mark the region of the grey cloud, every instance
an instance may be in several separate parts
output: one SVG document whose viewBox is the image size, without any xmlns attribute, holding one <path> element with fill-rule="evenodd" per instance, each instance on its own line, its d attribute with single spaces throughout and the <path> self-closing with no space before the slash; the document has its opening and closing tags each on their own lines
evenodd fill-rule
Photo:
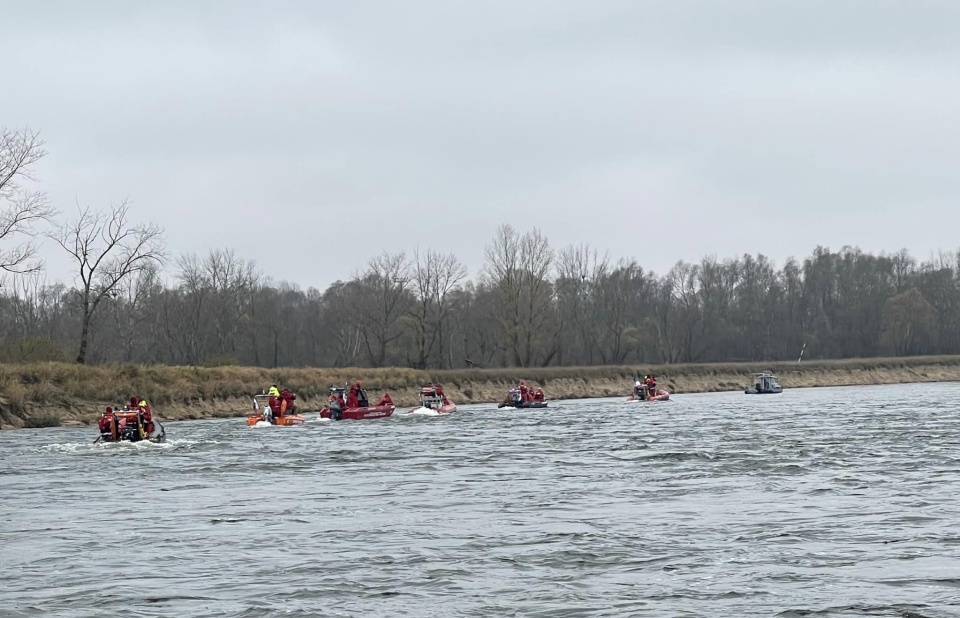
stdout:
<svg viewBox="0 0 960 618">
<path fill-rule="evenodd" d="M 429 242 L 457 253 L 477 270 L 484 246 L 500 222 L 542 227 L 555 245 L 585 241 L 663 272 L 677 260 L 760 251 L 778 259 L 808 253 L 817 243 L 894 250 L 906 245 L 921 254 L 957 243 L 949 231 L 956 222 L 958 138 L 958 4 L 950 2 L 828 1 L 634 2 L 456 2 L 269 3 L 43 2 L 18 5 L 6 13 L 0 51 L 18 56 L 5 81 L 16 86 L 0 102 L 2 123 L 42 128 L 52 151 L 40 175 L 59 203 L 102 203 L 130 195 L 140 216 L 155 218 L 167 228 L 173 250 L 204 252 L 209 246 L 232 246 L 276 277 L 318 287 L 349 274 L 382 249 L 398 250 Z M 290 245 L 278 251 L 267 241 L 282 231 Z M 348 250 L 353 233 L 365 240 Z M 912 222 L 941 221 L 934 229 Z"/>
</svg>

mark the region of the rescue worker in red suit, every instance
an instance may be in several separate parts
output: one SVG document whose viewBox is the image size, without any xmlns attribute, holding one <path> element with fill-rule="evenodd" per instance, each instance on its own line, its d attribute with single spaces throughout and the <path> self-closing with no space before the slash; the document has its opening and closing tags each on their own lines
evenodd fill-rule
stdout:
<svg viewBox="0 0 960 618">
<path fill-rule="evenodd" d="M 105 412 L 101 414 L 101 416 L 98 422 L 98 427 L 101 435 L 110 434 L 112 439 L 116 439 L 116 432 L 114 422 L 115 419 L 112 407 L 107 407 Z"/>
<path fill-rule="evenodd" d="M 393 405 L 393 401 L 388 392 L 385 392 L 378 402 L 377 406 Z"/>
<path fill-rule="evenodd" d="M 656 386 L 657 386 L 655 377 L 653 375 L 649 375 L 646 380 L 645 383 L 648 389 L 649 395 L 654 395 L 656 390 Z"/>
<path fill-rule="evenodd" d="M 280 409 L 281 415 L 292 414 L 295 409 L 294 401 L 296 397 L 293 393 L 286 389 L 285 389 L 280 392 L 281 405 Z"/>
<path fill-rule="evenodd" d="M 440 384 L 436 384 L 435 389 L 437 394 L 441 399 L 444 405 L 449 405 L 450 401 L 446 396 L 443 390 L 443 388 Z"/>
<path fill-rule="evenodd" d="M 346 409 L 356 408 L 360 406 L 359 398 L 360 400 L 361 383 L 358 381 L 353 384 L 348 393 L 346 400 Z"/>
<path fill-rule="evenodd" d="M 521 395 L 522 401 L 526 402 L 531 400 L 530 392 L 524 380 L 519 381 L 519 390 Z"/>
<path fill-rule="evenodd" d="M 534 401 L 540 402 L 544 401 L 545 397 L 545 394 L 542 388 L 537 388 L 534 393 Z"/>
<path fill-rule="evenodd" d="M 142 417 L 145 431 L 149 435 L 154 431 L 154 425 L 152 419 L 152 410 L 145 400 L 140 400 L 138 407 Z"/>
</svg>

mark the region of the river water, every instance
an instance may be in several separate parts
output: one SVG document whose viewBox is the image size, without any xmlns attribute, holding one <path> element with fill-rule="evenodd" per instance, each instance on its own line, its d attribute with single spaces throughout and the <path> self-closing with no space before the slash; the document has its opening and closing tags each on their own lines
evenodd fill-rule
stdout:
<svg viewBox="0 0 960 618">
<path fill-rule="evenodd" d="M 499 411 L 493 406 L 468 406 L 449 417 L 311 423 L 301 428 L 247 428 L 242 419 L 167 423 L 168 444 L 92 445 L 95 427 L 0 431 L 0 616 L 437 616 L 668 616 L 893 616 L 910 618 L 960 616 L 960 411 L 960 384 L 789 390 L 773 397 L 736 394 L 677 395 L 671 402 L 631 404 L 612 399 L 557 402 L 544 411 Z"/>
</svg>

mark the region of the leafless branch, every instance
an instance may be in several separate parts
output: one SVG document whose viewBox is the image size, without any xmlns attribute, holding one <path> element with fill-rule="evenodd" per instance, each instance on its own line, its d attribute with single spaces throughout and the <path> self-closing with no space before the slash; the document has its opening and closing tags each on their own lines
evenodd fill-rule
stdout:
<svg viewBox="0 0 960 618">
<path fill-rule="evenodd" d="M 36 258 L 36 245 L 28 239 L 35 235 L 37 225 L 52 218 L 57 213 L 49 205 L 45 194 L 26 185 L 35 182 L 33 165 L 46 154 L 38 134 L 30 129 L 12 130 L 0 127 L 0 244 L 5 245 L 20 242 L 8 247 L 0 246 L 0 270 L 21 274 L 35 272 L 41 269 L 42 265 Z"/>
<path fill-rule="evenodd" d="M 64 249 L 74 261 L 78 280 L 77 289 L 83 311 L 83 330 L 81 336 L 81 346 L 77 361 L 82 364 L 85 359 L 87 340 L 91 318 L 105 297 L 112 294 L 124 280 L 164 261 L 165 257 L 162 229 L 154 223 L 143 225 L 130 225 L 128 218 L 130 206 L 126 200 L 108 210 L 92 210 L 88 207 L 80 208 L 77 219 L 66 222 L 57 230 L 47 235 Z"/>
</svg>

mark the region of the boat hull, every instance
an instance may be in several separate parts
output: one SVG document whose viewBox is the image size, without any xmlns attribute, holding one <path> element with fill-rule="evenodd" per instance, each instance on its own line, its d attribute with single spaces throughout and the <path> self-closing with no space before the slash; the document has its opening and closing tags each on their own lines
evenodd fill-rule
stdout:
<svg viewBox="0 0 960 618">
<path fill-rule="evenodd" d="M 529 409 L 538 408 L 546 408 L 549 404 L 544 401 L 528 401 L 524 402 L 512 403 L 503 402 L 498 405 L 498 408 Z"/>
<path fill-rule="evenodd" d="M 287 415 L 280 417 L 274 417 L 274 422 L 269 424 L 276 426 L 294 426 L 301 425 L 307 420 L 303 417 L 298 415 Z M 265 423 L 267 422 L 263 415 L 252 415 L 246 419 L 246 424 L 249 426 L 256 426 L 260 423 Z"/>
<path fill-rule="evenodd" d="M 123 442 L 144 442 L 161 443 L 166 441 L 165 429 L 161 423 L 153 418 L 151 430 L 150 426 L 151 422 L 142 419 L 137 412 L 119 411 L 110 416 L 113 430 L 102 430 L 96 442 L 116 443 Z"/>
<path fill-rule="evenodd" d="M 656 394 L 649 396 L 644 399 L 639 398 L 633 395 L 627 398 L 627 402 L 637 402 L 660 401 L 666 401 L 670 399 L 670 395 L 667 391 L 661 390 L 657 390 Z"/>
<path fill-rule="evenodd" d="M 325 408 L 320 411 L 320 418 L 336 420 L 372 420 L 391 416 L 395 410 L 395 406 L 391 405 L 381 405 L 356 408 L 349 408 L 345 409 L 340 413 L 339 418 L 335 418 L 332 414 L 330 408 Z"/>
<path fill-rule="evenodd" d="M 745 394 L 763 395 L 774 394 L 780 394 L 783 392 L 783 388 L 765 391 L 759 391 L 754 388 L 749 388 L 744 391 Z"/>
<path fill-rule="evenodd" d="M 155 437 L 149 437 L 141 439 L 121 438 L 117 439 L 113 439 L 109 436 L 105 436 L 101 435 L 100 439 L 96 442 L 109 443 L 114 443 L 127 442 L 134 443 L 138 442 L 161 443 L 166 442 L 166 438 L 165 433 Z"/>
</svg>

